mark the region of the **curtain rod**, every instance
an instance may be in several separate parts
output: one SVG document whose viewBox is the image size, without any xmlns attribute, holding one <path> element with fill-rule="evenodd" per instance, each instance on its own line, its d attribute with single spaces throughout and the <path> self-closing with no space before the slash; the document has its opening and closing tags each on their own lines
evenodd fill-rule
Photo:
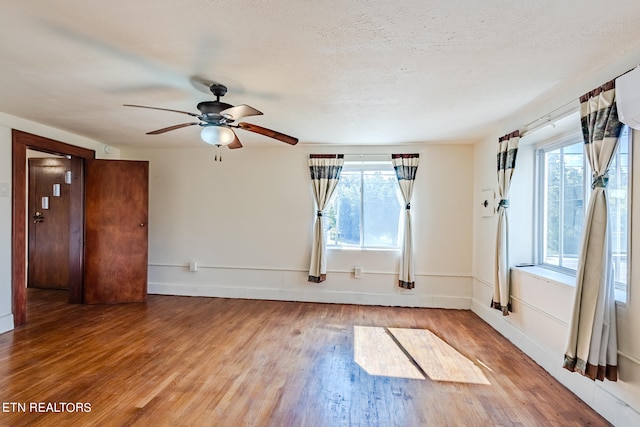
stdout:
<svg viewBox="0 0 640 427">
<path fill-rule="evenodd" d="M 521 138 L 522 137 L 529 133 L 539 129 L 544 126 L 552 122 L 560 119 L 565 117 L 574 112 L 574 108 L 568 109 L 573 104 L 578 102 L 578 99 L 575 99 L 553 110 L 549 113 L 541 117 L 526 124 L 519 129 Z"/>
<path fill-rule="evenodd" d="M 546 125 L 554 121 L 558 120 L 567 116 L 573 112 L 573 109 L 565 111 L 563 111 L 575 103 L 579 103 L 579 97 L 566 103 L 547 114 L 524 125 L 519 128 L 520 134 L 521 137 Z M 630 72 L 639 66 L 630 69 L 613 78 L 612 81 Z"/>
<path fill-rule="evenodd" d="M 390 157 L 392 153 L 373 153 L 369 154 L 365 153 L 357 153 L 353 154 L 345 153 L 345 157 L 361 157 L 359 158 L 368 157 L 377 157 L 375 156 L 382 157 Z"/>
</svg>

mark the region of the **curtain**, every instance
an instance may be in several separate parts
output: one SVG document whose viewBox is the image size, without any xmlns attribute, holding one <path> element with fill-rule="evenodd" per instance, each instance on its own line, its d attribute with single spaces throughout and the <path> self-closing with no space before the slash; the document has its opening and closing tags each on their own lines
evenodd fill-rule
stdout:
<svg viewBox="0 0 640 427">
<path fill-rule="evenodd" d="M 419 161 L 419 154 L 392 154 L 392 161 L 404 201 L 405 205 L 405 225 L 399 272 L 399 287 L 412 290 L 415 286 L 412 235 L 412 229 L 410 205 L 412 196 L 413 186 Z"/>
<path fill-rule="evenodd" d="M 580 97 L 581 121 L 587 159 L 592 171 L 592 191 L 587 209 L 577 272 L 574 303 L 563 367 L 571 371 L 578 372 L 592 379 L 617 381 L 617 332 L 615 312 L 615 295 L 610 226 L 609 222 L 607 194 L 608 169 L 617 146 L 622 127 L 618 119 L 615 97 L 615 81 L 612 81 Z"/>
<path fill-rule="evenodd" d="M 500 199 L 497 211 L 498 217 L 495 263 L 494 294 L 491 306 L 496 309 L 501 310 L 503 315 L 507 316 L 511 310 L 510 301 L 508 232 L 508 199 L 512 177 L 515 169 L 519 140 L 520 136 L 519 131 L 515 131 L 500 138 L 498 142 L 497 165 L 498 189 L 498 194 Z"/>
<path fill-rule="evenodd" d="M 326 245 L 323 222 L 323 210 L 330 199 L 338 183 L 344 160 L 344 155 L 340 154 L 324 155 L 315 155 L 311 154 L 308 162 L 309 166 L 314 197 L 317 208 L 314 226 L 314 234 L 310 266 L 308 280 L 310 282 L 319 283 L 326 280 Z"/>
</svg>

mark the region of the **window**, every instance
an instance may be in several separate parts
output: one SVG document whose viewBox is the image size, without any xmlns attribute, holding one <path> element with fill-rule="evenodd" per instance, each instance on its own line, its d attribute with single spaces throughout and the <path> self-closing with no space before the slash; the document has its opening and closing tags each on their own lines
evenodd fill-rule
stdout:
<svg viewBox="0 0 640 427">
<path fill-rule="evenodd" d="M 402 198 L 394 169 L 390 161 L 345 161 L 343 167 L 338 185 L 331 200 L 324 211 L 324 222 L 328 246 L 348 248 L 399 248 L 399 238 L 401 238 Z"/>
<path fill-rule="evenodd" d="M 576 274 L 584 223 L 584 217 L 591 189 L 591 174 L 584 151 L 584 144 L 580 137 L 574 137 L 543 146 L 538 151 L 538 169 L 539 201 L 538 205 L 539 231 L 538 242 L 540 265 L 571 274 Z M 609 168 L 608 195 L 610 214 L 614 270 L 617 294 L 617 299 L 625 300 L 627 287 L 629 234 L 630 167 L 631 133 L 626 125 L 622 131 L 618 147 Z"/>
</svg>

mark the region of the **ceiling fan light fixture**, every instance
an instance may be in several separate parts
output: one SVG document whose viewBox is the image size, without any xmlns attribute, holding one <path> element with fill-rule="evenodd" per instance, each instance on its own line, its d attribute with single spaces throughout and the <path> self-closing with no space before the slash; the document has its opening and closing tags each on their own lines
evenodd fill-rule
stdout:
<svg viewBox="0 0 640 427">
<path fill-rule="evenodd" d="M 204 126 L 201 132 L 201 137 L 203 141 L 211 145 L 221 146 L 221 144 L 225 146 L 231 144 L 235 140 L 235 136 L 234 132 L 230 129 L 226 127 L 211 125 L 207 125 L 209 126 Z"/>
</svg>

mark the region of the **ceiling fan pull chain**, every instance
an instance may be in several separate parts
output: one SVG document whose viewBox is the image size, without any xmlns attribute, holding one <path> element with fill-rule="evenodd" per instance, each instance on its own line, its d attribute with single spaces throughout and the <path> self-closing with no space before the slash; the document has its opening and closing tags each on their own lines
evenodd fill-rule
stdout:
<svg viewBox="0 0 640 427">
<path fill-rule="evenodd" d="M 222 159 L 221 147 L 220 145 L 216 145 L 215 148 L 214 161 L 220 161 L 221 163 Z"/>
</svg>

